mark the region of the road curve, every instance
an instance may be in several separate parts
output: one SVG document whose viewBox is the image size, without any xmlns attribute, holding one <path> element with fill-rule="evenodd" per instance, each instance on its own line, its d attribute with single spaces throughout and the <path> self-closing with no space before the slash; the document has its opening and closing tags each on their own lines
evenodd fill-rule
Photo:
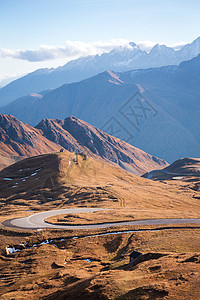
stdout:
<svg viewBox="0 0 200 300">
<path fill-rule="evenodd" d="M 42 229 L 46 228 L 57 229 L 97 229 L 113 227 L 117 226 L 134 225 L 155 225 L 178 224 L 189 223 L 194 224 L 200 224 L 200 219 L 192 219 L 187 218 L 183 219 L 157 219 L 147 220 L 131 221 L 117 222 L 97 224 L 83 225 L 55 225 L 45 222 L 46 218 L 53 216 L 65 214 L 80 213 L 92 213 L 96 211 L 103 210 L 108 210 L 105 208 L 73 208 L 71 209 L 63 209 L 47 211 L 39 213 L 36 213 L 32 215 L 27 217 L 14 219 L 5 221 L 2 224 L 6 226 L 24 229 Z"/>
</svg>

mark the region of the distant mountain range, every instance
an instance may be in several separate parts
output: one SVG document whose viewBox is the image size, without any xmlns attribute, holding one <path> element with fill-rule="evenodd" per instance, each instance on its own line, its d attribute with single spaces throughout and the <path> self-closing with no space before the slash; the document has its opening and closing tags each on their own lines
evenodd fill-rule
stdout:
<svg viewBox="0 0 200 300">
<path fill-rule="evenodd" d="M 73 117 L 66 118 L 65 120 L 50 120 L 46 119 L 41 121 L 35 128 L 29 125 L 22 123 L 12 116 L 0 115 L 0 163 L 1 167 L 8 165 L 10 161 L 6 163 L 5 159 L 9 159 L 15 161 L 20 158 L 58 151 L 62 147 L 71 152 L 83 152 L 87 155 L 94 157 L 99 158 L 111 163 L 117 164 L 124 169 L 135 174 L 139 175 L 156 168 L 160 169 L 168 165 L 165 161 L 150 155 L 141 150 L 134 147 L 118 139 L 107 134 L 85 122 Z"/>
<path fill-rule="evenodd" d="M 18 76 L 14 76 L 3 78 L 5 79 L 0 80 L 0 88 L 4 87 L 5 86 L 11 82 L 21 77 L 22 77 L 22 75 L 20 76 L 19 74 Z"/>
<path fill-rule="evenodd" d="M 200 152 L 200 88 L 199 84 L 200 76 L 200 56 L 189 61 L 184 62 L 177 66 L 170 66 L 159 68 L 144 70 L 136 70 L 120 73 L 114 73 L 110 71 L 104 72 L 95 76 L 77 83 L 68 84 L 64 85 L 57 89 L 20 98 L 4 107 L 0 108 L 0 113 L 11 114 L 15 116 L 23 122 L 35 125 L 39 123 L 41 119 L 49 118 L 50 119 L 64 119 L 68 116 L 73 115 L 101 129 L 101 130 L 128 142 L 133 145 L 155 156 L 160 157 L 169 162 L 173 162 L 181 157 L 198 157 Z"/>
<path fill-rule="evenodd" d="M 120 47 L 107 53 L 100 55 L 84 57 L 69 62 L 64 66 L 53 69 L 41 69 L 13 81 L 1 89 L 0 90 L 0 106 L 5 105 L 17 98 L 28 94 L 35 93 L 52 88 L 56 88 L 66 83 L 78 82 L 79 81 L 90 77 L 107 70 L 111 70 L 115 72 L 120 72 L 135 69 L 145 69 L 154 67 L 158 67 L 170 65 L 178 65 L 183 61 L 189 60 L 200 54 L 200 36 L 193 43 L 186 45 L 179 50 L 176 51 L 172 48 L 160 44 L 155 45 L 149 53 L 140 49 L 135 43 L 131 42 L 128 47 Z"/>
</svg>

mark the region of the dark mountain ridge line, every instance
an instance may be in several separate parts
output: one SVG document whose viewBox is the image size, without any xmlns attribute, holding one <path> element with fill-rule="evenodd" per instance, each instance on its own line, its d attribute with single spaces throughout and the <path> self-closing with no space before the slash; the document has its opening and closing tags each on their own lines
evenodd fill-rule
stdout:
<svg viewBox="0 0 200 300">
<path fill-rule="evenodd" d="M 154 157 L 128 144 L 127 143 L 109 135 L 95 127 L 77 118 L 72 116 L 67 118 L 64 120 L 42 120 L 35 128 L 42 130 L 44 136 L 54 142 L 57 142 L 57 136 L 60 136 L 59 144 L 69 151 L 74 150 L 82 151 L 90 156 L 97 156 L 103 158 L 103 159 L 120 165 L 120 161 L 124 162 L 128 164 L 133 167 L 132 172 L 137 172 L 141 173 L 140 169 L 143 169 L 144 167 L 143 161 L 145 160 L 148 166 L 154 164 L 159 166 L 166 165 L 165 161 Z M 55 134 L 55 130 L 57 130 L 57 134 Z M 53 130 L 50 129 L 54 126 Z M 76 144 L 73 143 L 76 141 Z"/>
<path fill-rule="evenodd" d="M 48 140 L 41 134 L 40 130 L 37 129 L 16 119 L 16 118 L 10 115 L 0 115 L 0 167 L 1 169 L 9 165 L 27 157 L 32 156 L 58 151 L 59 150 L 59 146 L 52 142 Z"/>
<path fill-rule="evenodd" d="M 10 115 L 0 115 L 0 131 L 1 159 L 7 152 L 7 156 L 11 158 L 14 155 L 23 158 L 26 156 L 32 156 L 52 152 L 59 151 L 62 147 L 70 152 L 84 152 L 87 156 L 95 157 L 120 166 L 126 170 L 126 166 L 121 166 L 121 161 L 129 167 L 128 171 L 138 175 L 140 175 L 153 168 L 161 168 L 168 165 L 164 160 L 157 158 L 118 139 L 109 135 L 89 124 L 75 117 L 69 117 L 63 120 L 52 120 L 46 119 L 41 121 L 35 128 L 30 125 L 25 124 L 14 117 Z"/>
<path fill-rule="evenodd" d="M 49 92 L 41 93 L 42 97 L 35 95 L 21 98 L 4 107 L 0 108 L 0 113 L 10 114 L 14 115 L 23 122 L 36 126 L 42 119 L 63 119 L 70 115 L 74 115 L 79 118 L 112 135 L 109 129 L 108 123 L 114 126 L 120 126 L 121 132 L 118 137 L 141 149 L 157 157 L 161 157 L 170 162 L 174 161 L 181 157 L 193 157 L 198 156 L 200 151 L 199 98 L 200 93 L 199 84 L 200 72 L 199 74 L 200 59 L 200 55 L 189 61 L 181 63 L 179 66 L 169 66 L 155 69 L 141 70 L 135 70 L 119 73 L 114 73 L 110 71 L 104 72 L 90 78 L 71 84 L 65 84 L 58 88 Z M 132 105 L 137 107 L 134 111 L 135 115 L 127 115 L 128 109 Z M 141 112 L 142 105 L 144 106 L 146 115 Z M 138 92 L 140 99 L 135 99 Z M 135 101 L 139 101 L 137 106 Z M 117 120 L 119 124 L 116 125 Z"/>
<path fill-rule="evenodd" d="M 174 49 L 163 45 L 155 45 L 149 53 L 140 49 L 135 43 L 130 42 L 128 47 L 120 47 L 102 55 L 98 55 L 83 57 L 71 61 L 66 64 L 55 69 L 53 68 L 39 69 L 13 81 L 0 89 L 0 106 L 5 105 L 17 98 L 32 93 L 39 93 L 39 91 L 46 90 L 50 88 L 56 88 L 67 82 L 68 83 L 77 82 L 86 78 L 88 78 L 104 71 L 110 69 L 116 72 L 121 72 L 136 69 L 147 69 L 151 67 L 160 67 L 170 65 L 179 65 L 182 61 L 186 61 L 192 59 L 200 53 L 200 38 L 197 38 L 190 44 L 184 46 L 180 49 L 175 51 Z"/>
</svg>

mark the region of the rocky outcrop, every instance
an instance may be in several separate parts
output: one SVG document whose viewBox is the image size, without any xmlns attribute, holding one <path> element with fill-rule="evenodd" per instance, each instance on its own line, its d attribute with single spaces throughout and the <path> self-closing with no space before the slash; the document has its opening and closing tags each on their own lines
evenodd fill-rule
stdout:
<svg viewBox="0 0 200 300">
<path fill-rule="evenodd" d="M 155 167 L 159 169 L 167 166 L 168 164 L 163 160 L 150 155 L 139 149 L 119 139 L 112 136 L 89 124 L 73 116 L 65 119 L 66 120 L 53 119 L 55 120 L 46 119 L 42 120 L 36 127 L 42 131 L 44 136 L 54 142 L 71 152 L 76 151 L 82 151 L 90 156 L 97 156 L 107 161 L 117 164 L 128 171 L 138 175 L 143 173 L 148 170 L 152 170 Z"/>
</svg>

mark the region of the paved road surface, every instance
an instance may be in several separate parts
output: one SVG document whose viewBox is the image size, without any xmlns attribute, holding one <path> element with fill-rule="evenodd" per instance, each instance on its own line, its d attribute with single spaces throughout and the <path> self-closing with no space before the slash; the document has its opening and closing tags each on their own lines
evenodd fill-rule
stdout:
<svg viewBox="0 0 200 300">
<path fill-rule="evenodd" d="M 109 223 L 98 224 L 84 225 L 56 225 L 50 224 L 45 222 L 45 219 L 49 217 L 63 214 L 82 213 L 88 212 L 91 213 L 101 210 L 108 210 L 101 208 L 74 208 L 70 209 L 63 209 L 47 211 L 39 213 L 36 213 L 28 217 L 21 218 L 4 221 L 3 224 L 6 226 L 21 228 L 28 229 L 40 229 L 44 228 L 59 229 L 90 229 L 107 228 L 116 226 L 135 225 L 155 225 L 178 224 L 189 223 L 194 224 L 200 224 L 200 219 L 154 219 L 150 220 L 130 221 L 119 222 Z"/>
</svg>

